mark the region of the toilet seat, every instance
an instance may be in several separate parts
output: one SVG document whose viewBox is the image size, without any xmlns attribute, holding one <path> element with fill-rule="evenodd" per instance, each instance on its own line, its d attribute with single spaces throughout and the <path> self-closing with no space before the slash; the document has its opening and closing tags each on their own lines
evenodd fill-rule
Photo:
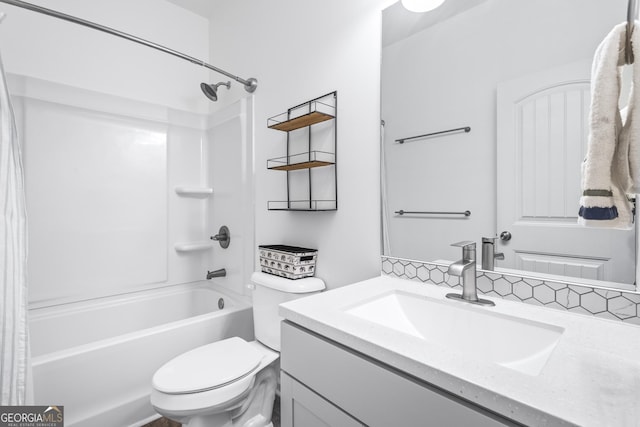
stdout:
<svg viewBox="0 0 640 427">
<path fill-rule="evenodd" d="M 279 358 L 279 353 L 273 351 L 256 341 L 248 342 L 238 337 L 234 337 L 229 339 L 220 341 L 200 347 L 192 351 L 208 348 L 209 354 L 222 353 L 216 349 L 226 349 L 228 344 L 219 345 L 230 340 L 241 341 L 229 345 L 241 347 L 242 353 L 251 354 L 257 354 L 260 360 L 258 365 L 255 369 L 245 368 L 248 372 L 232 381 L 222 385 L 218 385 L 205 391 L 186 393 L 168 393 L 159 390 L 155 387 L 164 385 L 166 390 L 171 390 L 163 381 L 164 375 L 156 377 L 159 371 L 176 359 L 180 360 L 186 353 L 173 359 L 158 370 L 152 381 L 153 385 L 150 398 L 152 406 L 159 412 L 165 415 L 182 416 L 215 412 L 223 410 L 229 410 L 241 404 L 249 393 L 255 382 L 255 377 L 259 371 L 270 365 Z M 234 365 L 242 356 L 238 353 L 232 358 Z M 199 372 L 192 364 L 188 370 L 186 365 L 185 370 Z M 226 367 L 222 365 L 217 365 L 221 371 L 226 371 Z M 207 359 L 206 363 L 200 362 L 200 364 L 211 364 L 211 359 Z M 206 358 L 207 350 L 202 350 Z M 192 387 L 182 387 L 183 390 Z M 214 383 L 220 381 L 208 381 Z M 224 354 L 234 354 L 228 352 Z M 240 369 L 235 372 L 244 370 Z"/>
<path fill-rule="evenodd" d="M 197 348 L 174 358 L 161 367 L 154 375 L 152 381 L 153 388 L 162 393 L 173 395 L 199 393 L 221 388 L 229 385 L 251 375 L 259 366 L 263 355 L 255 347 L 238 337 L 233 337 Z"/>
</svg>

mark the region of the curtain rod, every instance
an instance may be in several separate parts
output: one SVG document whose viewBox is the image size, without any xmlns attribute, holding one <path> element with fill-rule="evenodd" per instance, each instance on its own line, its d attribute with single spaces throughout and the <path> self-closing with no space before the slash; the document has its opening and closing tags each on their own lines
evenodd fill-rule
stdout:
<svg viewBox="0 0 640 427">
<path fill-rule="evenodd" d="M 115 29 L 50 9 L 19 0 L 0 0 L 0 2 L 36 12 L 74 23 L 126 39 L 169 54 L 209 69 L 226 76 L 244 85 L 245 90 L 250 93 L 254 92 L 257 87 L 257 81 L 254 77 L 247 80 L 241 78 L 203 61 L 180 52 L 135 36 Z"/>
</svg>

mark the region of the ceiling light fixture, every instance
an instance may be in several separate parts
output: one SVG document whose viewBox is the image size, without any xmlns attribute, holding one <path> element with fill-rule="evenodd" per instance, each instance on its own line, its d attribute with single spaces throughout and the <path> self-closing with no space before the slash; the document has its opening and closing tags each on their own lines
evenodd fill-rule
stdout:
<svg viewBox="0 0 640 427">
<path fill-rule="evenodd" d="M 401 0 L 402 5 L 408 10 L 414 12 L 427 12 L 437 8 L 438 7 L 443 4 L 445 0 Z"/>
</svg>

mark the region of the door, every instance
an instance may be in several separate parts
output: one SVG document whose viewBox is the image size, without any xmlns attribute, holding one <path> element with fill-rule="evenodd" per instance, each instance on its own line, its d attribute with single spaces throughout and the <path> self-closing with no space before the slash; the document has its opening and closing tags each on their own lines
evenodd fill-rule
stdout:
<svg viewBox="0 0 640 427">
<path fill-rule="evenodd" d="M 626 283 L 633 283 L 635 279 L 635 231 L 587 228 L 577 224 L 580 193 L 581 165 L 587 151 L 590 96 L 590 64 L 582 62 L 543 71 L 498 85 L 497 101 L 497 234 L 507 231 L 512 239 L 501 241 L 506 260 L 499 263 L 501 267 L 583 278 Z"/>
</svg>

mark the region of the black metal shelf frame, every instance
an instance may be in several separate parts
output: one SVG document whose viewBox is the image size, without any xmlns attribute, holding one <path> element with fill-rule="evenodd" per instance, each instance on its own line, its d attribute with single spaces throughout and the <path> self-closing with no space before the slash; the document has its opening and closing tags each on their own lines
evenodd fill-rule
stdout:
<svg viewBox="0 0 640 427">
<path fill-rule="evenodd" d="M 267 124 L 269 128 L 287 132 L 286 147 L 286 156 L 267 160 L 267 167 L 272 170 L 281 170 L 286 172 L 287 186 L 286 185 L 287 201 L 268 201 L 267 210 L 305 211 L 334 211 L 338 209 L 337 164 L 337 90 L 289 108 L 286 112 L 268 119 Z M 333 139 L 333 153 L 328 153 L 333 157 L 330 161 L 319 162 L 317 158 L 319 151 L 313 149 L 312 127 L 316 124 L 333 119 L 334 132 Z M 333 177 L 335 200 L 314 200 L 312 169 L 333 166 L 334 170 Z M 297 171 L 307 169 L 308 188 L 309 200 L 291 200 L 291 172 Z M 307 152 L 291 154 L 291 132 L 304 128 L 308 129 L 307 146 Z M 297 114 L 301 108 L 305 110 L 303 114 Z M 299 159 L 306 156 L 304 160 Z M 278 167 L 273 166 L 278 163 Z"/>
</svg>

